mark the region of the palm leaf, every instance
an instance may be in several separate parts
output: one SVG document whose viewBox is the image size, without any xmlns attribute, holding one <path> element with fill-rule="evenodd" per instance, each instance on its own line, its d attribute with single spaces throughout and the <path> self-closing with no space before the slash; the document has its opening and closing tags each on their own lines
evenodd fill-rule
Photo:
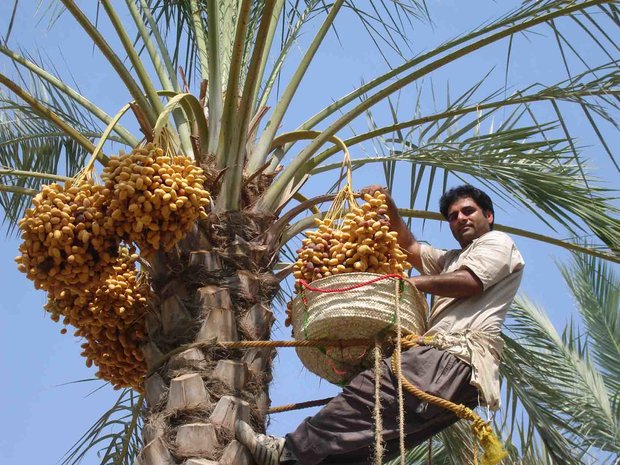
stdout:
<svg viewBox="0 0 620 465">
<path fill-rule="evenodd" d="M 2 110 L 0 122 L 0 166 L 20 171 L 46 173 L 61 173 L 67 176 L 73 176 L 83 167 L 90 152 L 72 138 L 63 133 L 46 119 L 31 111 L 29 107 L 24 107 L 22 103 L 0 94 L 0 109 Z M 18 193 L 2 192 L 0 196 L 0 204 L 5 214 L 3 221 L 8 227 L 9 232 L 13 231 L 19 219 L 30 205 L 30 196 Z M 1 178 L 1 184 L 31 189 L 39 190 L 45 180 L 39 177 L 19 176 L 4 174 Z M 57 108 L 80 133 L 94 138 L 99 135 L 97 127 L 83 126 L 89 121 L 73 114 L 74 108 Z"/>
<path fill-rule="evenodd" d="M 601 374 L 578 353 L 566 345 L 541 310 L 525 299 L 518 299 L 513 306 L 511 314 L 512 318 L 508 326 L 510 335 L 505 337 L 506 349 L 501 371 L 506 383 L 507 390 L 513 392 L 527 413 L 550 454 L 561 463 L 580 463 L 581 455 L 592 446 L 609 451 L 617 451 L 618 423 L 611 409 L 610 398 Z"/>
<path fill-rule="evenodd" d="M 610 393 L 620 393 L 620 367 L 618 363 L 620 359 L 620 278 L 608 264 L 594 258 L 576 254 L 569 266 L 561 265 L 561 270 L 566 282 L 577 301 L 579 311 L 585 324 L 585 332 L 588 336 L 588 346 L 602 372 Z M 616 419 L 616 424 L 620 423 L 620 419 Z"/>
<path fill-rule="evenodd" d="M 618 212 L 611 202 L 611 192 L 604 188 L 584 185 L 579 169 L 566 158 L 567 147 L 562 140 L 535 141 L 530 139 L 538 134 L 538 127 L 522 128 L 497 131 L 492 134 L 468 137 L 458 142 L 420 145 L 414 150 L 387 157 L 377 157 L 351 161 L 354 166 L 372 163 L 381 163 L 389 159 L 433 167 L 469 175 L 498 193 L 505 192 L 545 222 L 554 219 L 574 234 L 579 230 L 587 232 L 586 226 L 590 228 L 614 251 L 620 250 L 620 222 L 613 218 Z M 315 174 L 323 171 L 337 169 L 338 163 L 314 169 Z"/>
<path fill-rule="evenodd" d="M 96 454 L 101 465 L 132 465 L 142 447 L 142 442 L 140 431 L 142 426 L 143 404 L 143 398 L 130 389 L 123 389 L 113 406 L 104 413 L 74 445 L 64 456 L 61 465 L 77 465 L 87 457 Z"/>
</svg>

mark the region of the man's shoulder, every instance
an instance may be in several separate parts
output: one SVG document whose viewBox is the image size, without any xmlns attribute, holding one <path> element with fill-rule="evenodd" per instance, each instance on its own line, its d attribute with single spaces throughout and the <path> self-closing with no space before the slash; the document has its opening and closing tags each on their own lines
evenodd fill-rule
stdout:
<svg viewBox="0 0 620 465">
<path fill-rule="evenodd" d="M 516 247 L 516 246 L 512 238 L 507 234 L 503 232 L 495 230 L 493 230 L 484 234 L 475 240 L 476 244 L 492 243 L 499 244 L 504 244 L 509 246 Z"/>
<path fill-rule="evenodd" d="M 514 241 L 509 235 L 503 232 L 492 230 L 475 240 L 475 249 L 484 254 L 489 253 L 495 256 L 504 256 L 506 259 L 515 264 L 515 269 L 521 268 L 526 264 Z"/>
</svg>

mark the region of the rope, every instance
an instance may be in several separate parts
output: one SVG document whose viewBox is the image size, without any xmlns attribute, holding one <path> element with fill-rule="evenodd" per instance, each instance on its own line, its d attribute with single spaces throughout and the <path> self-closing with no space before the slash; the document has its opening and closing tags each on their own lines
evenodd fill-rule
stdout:
<svg viewBox="0 0 620 465">
<path fill-rule="evenodd" d="M 404 386 L 410 393 L 423 401 L 437 405 L 454 413 L 460 418 L 471 422 L 474 439 L 480 443 L 484 451 L 481 463 L 481 465 L 497 465 L 507 454 L 503 448 L 501 443 L 495 435 L 491 427 L 471 409 L 462 404 L 456 404 L 452 402 L 425 392 L 408 381 L 402 374 L 400 377 Z M 396 373 L 399 358 L 393 355 L 391 359 L 392 368 Z M 477 465 L 477 447 L 474 443 L 474 465 Z"/>
<path fill-rule="evenodd" d="M 355 346 L 364 344 L 368 344 L 373 341 L 366 339 L 348 339 L 344 340 L 338 339 L 308 339 L 304 340 L 272 341 L 228 341 L 215 343 L 228 348 L 244 348 L 261 347 L 265 348 L 288 347 L 318 347 L 322 346 L 341 347 Z"/>
<path fill-rule="evenodd" d="M 375 393 L 374 419 L 375 427 L 375 439 L 374 462 L 375 465 L 381 465 L 383 460 L 384 452 L 384 446 L 382 436 L 383 426 L 381 410 L 381 402 L 380 397 L 381 391 L 382 363 L 382 354 L 380 342 L 376 337 L 375 342 L 374 355 Z"/>
<path fill-rule="evenodd" d="M 342 347 L 357 346 L 367 344 L 371 344 L 373 340 L 365 339 L 348 339 L 344 340 L 338 339 L 307 339 L 303 340 L 267 341 L 221 341 L 197 342 L 184 345 L 170 351 L 165 354 L 153 363 L 152 367 L 148 371 L 145 377 L 149 377 L 162 367 L 171 357 L 192 348 L 207 348 L 220 346 L 228 349 L 239 348 L 256 348 L 299 347 Z"/>
<path fill-rule="evenodd" d="M 402 340 L 402 336 L 400 312 L 400 281 L 396 281 L 395 291 L 396 301 L 395 311 L 396 313 L 396 324 L 397 332 L 395 354 L 397 354 L 397 358 L 396 371 L 394 371 L 397 377 L 398 412 L 399 418 L 399 437 L 400 459 L 401 465 L 405 465 L 405 436 L 404 431 L 405 427 L 404 414 L 404 400 L 402 379 L 404 378 L 402 374 L 401 353 L 402 349 L 401 344 Z"/>
<path fill-rule="evenodd" d="M 326 404 L 334 398 L 330 397 L 328 398 L 318 399 L 316 400 L 303 402 L 299 403 L 287 404 L 275 407 L 272 407 L 267 410 L 267 414 L 280 413 L 295 410 L 309 408 L 317 406 L 322 406 Z"/>
</svg>

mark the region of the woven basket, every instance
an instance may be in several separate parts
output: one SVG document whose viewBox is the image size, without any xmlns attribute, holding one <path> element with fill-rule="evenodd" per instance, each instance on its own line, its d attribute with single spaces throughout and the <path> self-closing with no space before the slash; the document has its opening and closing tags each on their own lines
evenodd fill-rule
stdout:
<svg viewBox="0 0 620 465">
<path fill-rule="evenodd" d="M 344 384 L 366 367 L 375 336 L 395 332 L 397 289 L 401 284 L 397 278 L 388 278 L 351 290 L 334 293 L 323 293 L 305 289 L 294 299 L 292 309 L 293 334 L 296 340 L 325 338 L 330 339 L 369 339 L 369 344 L 364 346 L 315 348 L 297 347 L 297 354 L 305 367 L 322 378 L 336 384 Z M 404 283 L 399 303 L 402 334 L 422 334 L 427 310 L 426 302 L 421 293 L 411 285 Z M 343 289 L 370 281 L 382 275 L 367 273 L 347 273 L 323 278 L 312 282 L 311 287 L 322 290 Z"/>
</svg>

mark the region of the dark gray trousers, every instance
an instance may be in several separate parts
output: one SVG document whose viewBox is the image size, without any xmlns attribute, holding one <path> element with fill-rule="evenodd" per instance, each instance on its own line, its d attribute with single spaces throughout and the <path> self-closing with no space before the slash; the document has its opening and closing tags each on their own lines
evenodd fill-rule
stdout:
<svg viewBox="0 0 620 465">
<path fill-rule="evenodd" d="M 281 465 L 329 465 L 334 464 L 371 465 L 374 444 L 373 415 L 375 401 L 374 370 L 368 369 L 359 374 L 333 399 L 314 416 L 306 418 L 293 433 L 288 434 L 280 461 Z M 407 379 L 425 392 L 472 407 L 478 403 L 478 390 L 469 383 L 471 376 L 471 366 L 447 352 L 424 346 L 410 349 L 402 354 L 402 370 Z M 405 428 L 405 442 L 407 449 L 415 446 L 457 421 L 457 417 L 451 412 L 431 404 L 427 405 L 404 390 Z M 397 380 L 390 367 L 390 359 L 384 359 L 381 383 L 381 401 L 386 460 L 399 455 L 399 436 Z"/>
</svg>

